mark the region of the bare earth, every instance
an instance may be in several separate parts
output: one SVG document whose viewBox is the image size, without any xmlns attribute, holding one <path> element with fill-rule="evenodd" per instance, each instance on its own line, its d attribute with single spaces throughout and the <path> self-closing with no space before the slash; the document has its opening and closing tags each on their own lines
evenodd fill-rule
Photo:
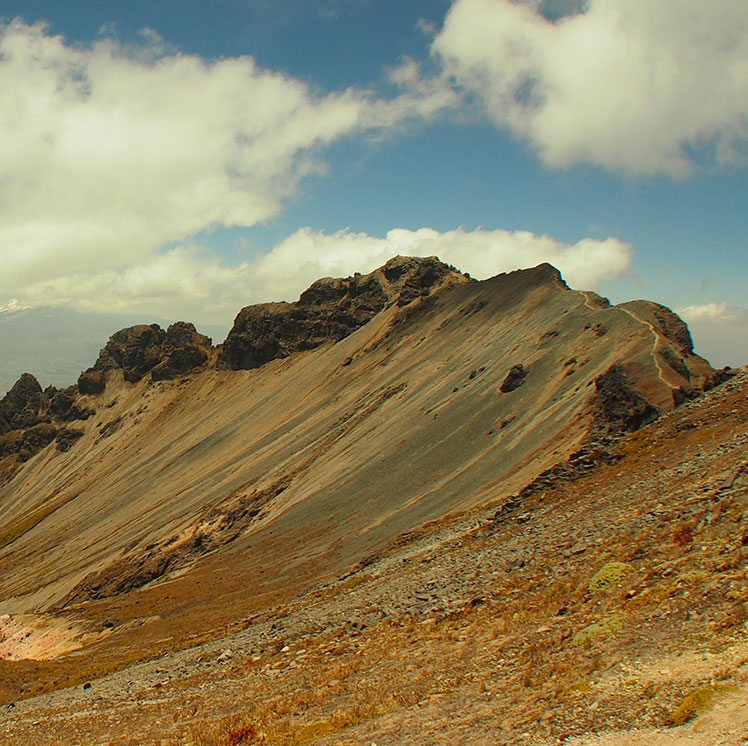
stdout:
<svg viewBox="0 0 748 746">
<path fill-rule="evenodd" d="M 744 744 L 748 735 L 748 662 L 746 554 L 743 517 L 748 501 L 748 374 L 744 374 L 622 441 L 623 460 L 532 496 L 496 517 L 498 505 L 441 521 L 395 543 L 355 573 L 232 626 L 222 638 L 159 657 L 92 682 L 21 701 L 5 711 L 1 742 L 11 744 L 185 744 L 260 743 L 252 734 L 233 742 L 231 734 L 261 732 L 271 744 L 575 744 Z M 677 708 L 690 693 L 711 686 L 718 690 L 713 701 L 678 728 L 669 725 Z M 613 560 L 631 565 L 615 583 L 592 593 L 589 583 L 600 569 Z M 575 635 L 596 622 L 620 616 L 622 624 L 581 641 Z"/>
<path fill-rule="evenodd" d="M 245 371 L 204 370 L 173 381 L 128 383 L 114 370 L 104 393 L 80 399 L 97 413 L 79 426 L 84 434 L 64 453 L 49 445 L 22 465 L 0 462 L 0 715 L 0 743 L 14 746 L 312 744 L 321 746 L 639 744 L 748 744 L 748 370 L 674 409 L 714 371 L 685 348 L 661 308 L 641 301 L 612 308 L 594 295 L 571 290 L 543 267 L 479 283 L 464 283 L 383 311 L 344 340 Z M 636 411 L 642 396 L 663 414 L 656 422 L 620 438 L 611 430 L 616 421 Z M 619 366 L 632 389 L 615 385 L 607 399 L 597 392 L 601 378 Z M 522 366 L 518 385 L 505 386 Z"/>
</svg>

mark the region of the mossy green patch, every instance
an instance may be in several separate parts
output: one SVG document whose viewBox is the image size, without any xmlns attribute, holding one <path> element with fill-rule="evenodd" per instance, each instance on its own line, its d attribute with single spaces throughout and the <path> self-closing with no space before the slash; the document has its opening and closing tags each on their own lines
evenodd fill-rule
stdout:
<svg viewBox="0 0 748 746">
<path fill-rule="evenodd" d="M 341 588 L 345 590 L 350 590 L 367 581 L 372 579 L 370 575 L 355 575 L 348 578 L 341 583 Z"/>
<path fill-rule="evenodd" d="M 679 575 L 677 579 L 677 583 L 692 586 L 704 585 L 710 577 L 708 573 L 702 570 L 690 570 Z"/>
<path fill-rule="evenodd" d="M 613 615 L 592 624 L 578 631 L 572 639 L 572 645 L 578 646 L 592 641 L 599 637 L 608 635 L 620 630 L 624 627 L 624 618 L 620 615 Z"/>
<path fill-rule="evenodd" d="M 607 563 L 594 575 L 589 584 L 589 590 L 593 593 L 603 591 L 614 585 L 619 584 L 629 572 L 633 570 L 632 566 L 626 563 L 615 561 Z"/>
<path fill-rule="evenodd" d="M 700 714 L 711 708 L 718 698 L 732 692 L 736 691 L 736 686 L 724 685 L 709 685 L 698 689 L 690 693 L 672 713 L 669 723 L 672 727 L 676 727 L 685 724 Z"/>
<path fill-rule="evenodd" d="M 590 679 L 584 679 L 584 680 L 577 682 L 573 684 L 569 687 L 570 691 L 581 693 L 587 693 L 592 691 L 592 685 Z"/>
<path fill-rule="evenodd" d="M 294 744 L 302 744 L 310 742 L 322 737 L 338 732 L 341 729 L 328 720 L 322 720 L 313 722 L 305 726 L 294 736 Z"/>
</svg>

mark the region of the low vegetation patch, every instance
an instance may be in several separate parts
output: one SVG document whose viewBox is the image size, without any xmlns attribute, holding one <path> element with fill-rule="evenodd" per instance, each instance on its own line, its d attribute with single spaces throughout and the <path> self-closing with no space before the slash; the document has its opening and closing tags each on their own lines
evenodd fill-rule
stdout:
<svg viewBox="0 0 748 746">
<path fill-rule="evenodd" d="M 589 643 L 600 637 L 609 635 L 622 629 L 625 623 L 623 617 L 617 614 L 591 624 L 578 631 L 572 639 L 572 645 L 577 646 Z"/>
<path fill-rule="evenodd" d="M 606 590 L 612 586 L 617 585 L 622 581 L 627 574 L 633 570 L 632 566 L 622 562 L 615 561 L 607 563 L 594 575 L 589 584 L 589 588 L 590 592 L 595 593 Z"/>
<path fill-rule="evenodd" d="M 702 687 L 690 693 L 672 713 L 669 723 L 672 727 L 676 727 L 685 724 L 712 707 L 719 698 L 737 690 L 734 686 L 722 684 L 723 685 L 710 685 Z"/>
</svg>

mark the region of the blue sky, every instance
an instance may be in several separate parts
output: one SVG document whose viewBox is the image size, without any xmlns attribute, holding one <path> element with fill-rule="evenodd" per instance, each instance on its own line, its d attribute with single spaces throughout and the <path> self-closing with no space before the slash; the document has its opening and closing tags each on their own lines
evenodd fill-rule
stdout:
<svg viewBox="0 0 748 746">
<path fill-rule="evenodd" d="M 4 24 L 0 41 L 0 257 L 6 269 L 0 280 L 0 307 L 12 297 L 24 305 L 59 305 L 91 313 L 114 311 L 229 325 L 238 308 L 252 302 L 291 298 L 318 276 L 370 270 L 393 253 L 435 253 L 479 278 L 546 260 L 558 265 L 571 285 L 608 294 L 615 303 L 642 296 L 676 308 L 689 321 L 699 350 L 717 364 L 748 364 L 748 3 L 732 0 L 707 5 L 699 0 L 591 0 L 586 4 L 570 0 L 243 0 L 68 3 L 0 0 Z"/>
</svg>

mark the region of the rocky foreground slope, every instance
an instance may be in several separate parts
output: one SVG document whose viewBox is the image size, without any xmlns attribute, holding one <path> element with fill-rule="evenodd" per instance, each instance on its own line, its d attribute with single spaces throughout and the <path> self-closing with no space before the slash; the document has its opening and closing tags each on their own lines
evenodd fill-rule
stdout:
<svg viewBox="0 0 748 746">
<path fill-rule="evenodd" d="M 745 513 L 748 508 L 748 371 L 743 373 L 616 443 L 613 463 L 591 467 L 583 477 L 558 480 L 539 493 L 499 498 L 496 503 L 429 524 L 392 542 L 352 571 L 225 626 L 219 636 L 94 679 L 91 659 L 77 655 L 78 684 L 7 705 L 0 721 L 0 744 L 117 744 L 128 745 L 316 744 L 320 746 L 456 744 L 546 746 L 743 745 L 748 727 L 748 588 Z M 28 664 L 29 679 L 44 666 Z M 57 676 L 65 675 L 64 658 L 58 661 Z"/>
<path fill-rule="evenodd" d="M 605 656 L 580 664 L 578 655 L 628 623 L 621 595 L 595 596 L 587 576 L 613 562 L 604 590 L 636 577 L 634 597 L 663 601 L 652 568 L 694 548 L 702 527 L 678 490 L 650 488 L 670 458 L 683 486 L 690 464 L 681 451 L 662 450 L 661 433 L 647 441 L 624 435 L 672 411 L 688 413 L 723 376 L 694 354 L 685 324 L 664 307 L 642 301 L 615 307 L 593 294 L 570 290 L 548 264 L 477 283 L 437 261 L 396 258 L 372 275 L 316 283 L 296 303 L 244 308 L 220 351 L 183 326 L 183 356 L 162 330 L 133 328 L 115 335 L 96 363 L 66 395 L 81 414 L 67 451 L 51 443 L 68 424 L 49 405 L 58 392 L 35 391 L 29 380 L 0 403 L 5 482 L 0 490 L 0 613 L 4 612 L 0 694 L 16 704 L 7 723 L 8 738 L 54 739 L 55 731 L 31 724 L 57 707 L 77 720 L 63 743 L 233 742 L 259 742 L 250 733 L 263 728 L 274 743 L 367 743 L 382 731 L 386 743 L 438 743 L 414 737 L 427 721 L 408 712 L 448 710 L 440 726 L 460 741 L 463 724 L 471 742 L 537 743 L 525 732 L 554 734 L 553 717 L 540 716 L 555 711 L 546 689 L 584 709 Z M 703 463 L 704 485 L 740 448 L 731 441 L 746 431 L 739 407 L 718 426 L 734 421 L 729 448 Z M 14 446 L 43 423 L 56 431 L 49 443 L 24 452 Z M 583 671 L 578 681 L 560 670 L 534 682 L 535 663 L 550 660 Z M 66 689 L 124 667 L 109 683 L 19 702 L 49 689 Z M 568 726 L 566 735 L 621 722 L 593 716 Z M 643 655 L 654 655 L 657 633 L 635 639 Z M 326 675 L 331 690 L 315 701 L 311 682 Z M 244 719 L 220 736 L 221 717 L 234 713 Z M 690 426 L 666 436 L 673 442 L 701 435 Z M 517 707 L 513 720 L 495 698 L 499 691 Z M 170 658 L 135 669 L 132 662 L 166 653 Z M 231 632 L 232 637 L 213 648 L 200 640 Z M 130 700 L 152 715 L 128 719 Z M 654 726 L 663 713 L 642 707 Z M 642 493 L 630 488 L 641 468 Z M 88 706 L 94 688 L 104 704 Z"/>
</svg>

